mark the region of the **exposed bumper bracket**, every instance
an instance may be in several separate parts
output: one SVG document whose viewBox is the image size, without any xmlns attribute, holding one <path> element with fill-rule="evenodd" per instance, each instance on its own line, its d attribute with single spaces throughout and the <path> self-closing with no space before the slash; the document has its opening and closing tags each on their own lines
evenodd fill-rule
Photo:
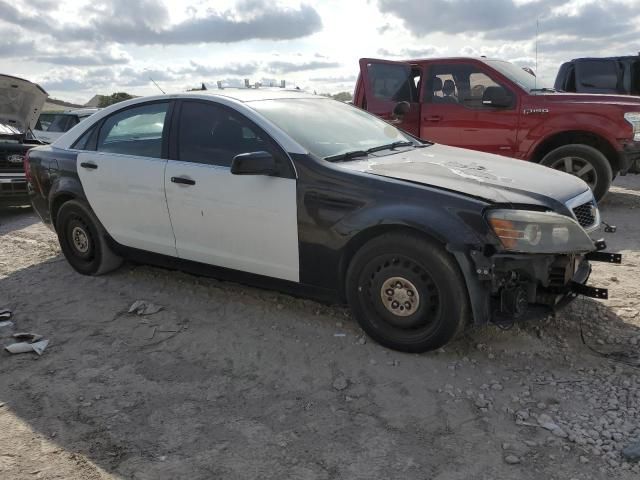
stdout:
<svg viewBox="0 0 640 480">
<path fill-rule="evenodd" d="M 569 286 L 570 291 L 588 297 L 593 298 L 604 299 L 608 299 L 608 289 L 602 288 L 598 288 L 585 285 L 575 282 L 571 282 Z"/>
<path fill-rule="evenodd" d="M 586 254 L 585 258 L 590 261 L 611 263 L 620 264 L 622 263 L 622 255 L 618 253 L 613 253 L 596 251 Z"/>
</svg>

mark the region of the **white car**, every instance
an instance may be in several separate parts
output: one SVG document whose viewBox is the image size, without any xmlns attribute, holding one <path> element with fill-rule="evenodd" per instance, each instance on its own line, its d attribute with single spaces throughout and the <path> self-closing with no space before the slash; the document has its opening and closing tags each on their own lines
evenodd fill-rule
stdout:
<svg viewBox="0 0 640 480">
<path fill-rule="evenodd" d="M 84 109 L 79 109 L 51 112 L 42 112 L 33 130 L 33 134 L 36 139 L 44 143 L 51 143 L 58 139 L 63 134 L 82 121 L 97 112 L 99 108 L 88 108 Z"/>
</svg>

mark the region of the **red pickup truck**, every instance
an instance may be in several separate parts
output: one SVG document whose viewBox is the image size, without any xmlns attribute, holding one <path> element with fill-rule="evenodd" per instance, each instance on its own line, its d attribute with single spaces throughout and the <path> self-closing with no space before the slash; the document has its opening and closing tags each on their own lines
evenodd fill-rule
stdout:
<svg viewBox="0 0 640 480">
<path fill-rule="evenodd" d="M 354 93 L 354 104 L 398 125 L 410 133 L 423 139 L 443 144 L 482 151 L 540 163 L 576 175 L 589 184 L 598 200 L 605 196 L 615 175 L 640 172 L 640 98 L 609 95 L 568 94 L 541 87 L 535 76 L 506 61 L 482 58 L 449 58 L 414 60 L 402 62 L 366 58 L 360 60 L 360 73 Z"/>
</svg>

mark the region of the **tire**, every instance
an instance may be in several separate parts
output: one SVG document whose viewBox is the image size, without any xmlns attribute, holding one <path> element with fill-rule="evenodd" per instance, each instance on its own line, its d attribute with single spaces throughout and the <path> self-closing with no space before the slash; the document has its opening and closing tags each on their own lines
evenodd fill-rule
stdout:
<svg viewBox="0 0 640 480">
<path fill-rule="evenodd" d="M 439 348 L 446 344 L 469 324 L 470 312 L 468 295 L 464 280 L 456 262 L 442 247 L 413 234 L 389 233 L 371 240 L 358 251 L 350 263 L 346 276 L 346 297 L 355 317 L 363 330 L 372 338 L 384 346 L 396 350 L 414 353 L 421 353 Z"/>
<path fill-rule="evenodd" d="M 106 241 L 104 228 L 86 203 L 78 200 L 69 200 L 60 207 L 56 220 L 56 229 L 63 254 L 72 267 L 81 274 L 95 276 L 104 274 L 117 268 L 122 264 L 122 258 L 113 253 Z"/>
<path fill-rule="evenodd" d="M 543 165 L 577 176 L 586 182 L 592 190 L 597 201 L 599 201 L 604 198 L 610 188 L 613 176 L 611 165 L 608 160 L 599 150 L 587 145 L 576 144 L 572 144 L 557 148 L 546 155 L 540 163 Z"/>
</svg>

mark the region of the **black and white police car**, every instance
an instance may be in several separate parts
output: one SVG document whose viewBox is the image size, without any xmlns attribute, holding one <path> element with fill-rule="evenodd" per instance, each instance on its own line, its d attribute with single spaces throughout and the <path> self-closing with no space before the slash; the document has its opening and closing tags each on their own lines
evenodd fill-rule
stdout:
<svg viewBox="0 0 640 480">
<path fill-rule="evenodd" d="M 533 305 L 557 306 L 581 294 L 605 298 L 607 290 L 584 286 L 591 270 L 589 260 L 620 262 L 620 256 L 603 253 L 604 243 L 589 238 L 600 222 L 597 206 L 587 185 L 576 177 L 524 162 L 423 142 L 360 109 L 327 98 L 294 91 L 261 89 L 223 90 L 139 98 L 114 105 L 91 116 L 51 144 L 30 150 L 25 166 L 32 203 L 42 220 L 56 230 L 65 258 L 81 274 L 100 275 L 118 267 L 127 258 L 348 303 L 362 328 L 383 346 L 418 353 L 440 347 L 468 325 L 518 317 Z"/>
</svg>

